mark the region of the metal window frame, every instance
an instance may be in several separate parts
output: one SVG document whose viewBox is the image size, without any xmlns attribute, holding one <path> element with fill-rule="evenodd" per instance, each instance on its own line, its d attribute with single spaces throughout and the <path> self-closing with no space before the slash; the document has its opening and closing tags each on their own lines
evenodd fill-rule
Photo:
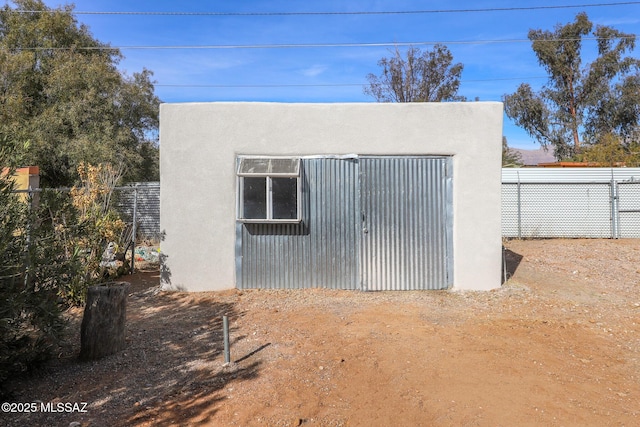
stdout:
<svg viewBox="0 0 640 427">
<path fill-rule="evenodd" d="M 301 198 L 302 194 L 301 175 L 301 158 L 297 156 L 237 156 L 236 175 L 237 184 L 236 199 L 236 221 L 243 223 L 269 223 L 294 224 L 302 222 Z M 296 218 L 286 219 L 273 218 L 273 199 L 272 178 L 296 178 Z M 255 178 L 264 177 L 266 188 L 266 218 L 250 219 L 244 217 L 244 185 L 243 181 L 245 177 L 251 177 Z M 242 162 L 246 159 L 289 159 L 297 161 L 297 166 L 295 172 L 241 172 Z"/>
</svg>

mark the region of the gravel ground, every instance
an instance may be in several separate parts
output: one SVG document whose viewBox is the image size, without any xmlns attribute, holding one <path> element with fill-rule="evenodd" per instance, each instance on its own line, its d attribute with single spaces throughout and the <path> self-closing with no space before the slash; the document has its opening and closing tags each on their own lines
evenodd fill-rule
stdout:
<svg viewBox="0 0 640 427">
<path fill-rule="evenodd" d="M 198 293 L 160 293 L 157 270 L 147 270 L 130 277 L 132 287 L 128 302 L 127 349 L 95 362 L 78 362 L 80 310 L 69 311 L 70 333 L 57 358 L 36 374 L 11 381 L 11 403 L 86 403 L 85 412 L 0 413 L 0 424 L 10 426 L 188 426 L 195 425 L 228 426 L 319 426 L 456 425 L 485 426 L 540 425 L 551 426 L 640 425 L 640 240 L 565 240 L 505 241 L 508 281 L 499 289 L 487 292 L 438 291 L 369 293 L 328 290 L 263 290 Z M 231 364 L 224 364 L 221 315 L 229 315 L 231 327 Z"/>
</svg>

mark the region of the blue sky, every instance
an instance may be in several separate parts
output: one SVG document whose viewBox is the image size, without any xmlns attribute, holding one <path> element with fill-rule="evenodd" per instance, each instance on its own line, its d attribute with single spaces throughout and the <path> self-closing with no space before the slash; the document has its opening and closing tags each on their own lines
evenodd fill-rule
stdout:
<svg viewBox="0 0 640 427">
<path fill-rule="evenodd" d="M 316 0 L 170 1 L 75 0 L 76 12 L 216 12 L 239 13 L 274 12 L 338 12 L 441 11 L 436 13 L 320 15 L 244 15 L 240 16 L 88 14 L 77 14 L 78 21 L 87 25 L 96 39 L 120 48 L 125 57 L 119 67 L 130 74 L 145 68 L 154 72 L 157 94 L 163 102 L 248 101 L 287 102 L 374 102 L 363 93 L 367 73 L 379 73 L 377 60 L 390 54 L 391 46 L 244 48 L 230 46 L 365 44 L 382 43 L 411 43 L 422 49 L 431 49 L 434 42 L 446 44 L 456 61 L 464 64 L 460 94 L 480 101 L 500 101 L 503 95 L 514 92 L 519 84 L 527 82 L 536 88 L 546 83 L 545 72 L 538 64 L 527 38 L 529 28 L 553 29 L 555 25 L 570 23 L 578 12 L 585 11 L 594 24 L 607 25 L 628 33 L 640 34 L 640 4 L 610 5 L 613 0 L 467 1 L 409 1 L 397 0 L 359 1 Z M 538 147 L 528 136 L 505 118 L 504 133 L 511 147 L 534 149 Z M 548 8 L 535 10 L 471 11 L 481 9 L 526 8 L 547 6 L 581 6 L 573 8 Z M 586 42 L 584 48 L 587 57 L 594 52 L 594 42 Z M 68 2 L 54 0 L 44 0 L 49 7 L 57 7 Z M 224 48 L 193 48 L 196 46 L 228 46 Z M 467 10 L 463 12 L 443 12 L 452 10 Z"/>
</svg>

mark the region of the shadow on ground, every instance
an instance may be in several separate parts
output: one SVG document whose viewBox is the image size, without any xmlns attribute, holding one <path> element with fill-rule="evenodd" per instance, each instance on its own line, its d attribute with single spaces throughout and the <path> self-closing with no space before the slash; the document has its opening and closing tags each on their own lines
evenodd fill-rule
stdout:
<svg viewBox="0 0 640 427">
<path fill-rule="evenodd" d="M 139 366 L 138 397 L 120 425 L 188 425 L 210 422 L 224 399 L 219 392 L 235 381 L 252 379 L 258 375 L 259 363 L 252 363 L 224 365 L 223 350 L 222 316 L 227 315 L 232 320 L 243 314 L 237 313 L 233 303 L 221 301 L 211 298 L 196 304 L 188 294 L 177 293 L 156 295 L 156 302 L 152 307 L 140 309 L 139 319 L 132 319 L 133 324 L 137 320 L 142 320 L 131 327 L 130 351 L 143 365 L 152 362 L 147 366 Z M 141 340 L 144 344 L 138 344 L 136 334 L 140 337 L 145 336 L 152 339 Z M 180 327 L 171 328 L 180 322 Z M 235 341 L 244 339 L 238 336 Z"/>
<path fill-rule="evenodd" d="M 78 359 L 81 310 L 77 310 L 70 322 L 70 343 L 56 359 L 37 375 L 12 381 L 13 395 L 16 402 L 38 401 L 47 402 L 87 402 L 86 412 L 62 413 L 0 414 L 4 425 L 68 425 L 73 422 L 79 422 L 81 426 L 188 425 L 211 422 L 222 404 L 223 395 L 221 391 L 236 381 L 250 380 L 259 376 L 260 364 L 249 355 L 227 366 L 224 366 L 222 316 L 227 315 L 232 323 L 244 314 L 236 311 L 233 295 L 218 295 L 197 301 L 187 293 L 159 293 L 157 287 L 144 290 L 144 286 L 139 283 L 131 286 L 139 292 L 130 294 L 127 303 L 127 348 L 123 351 L 93 362 L 82 362 Z M 136 279 L 144 278 L 156 283 L 157 273 L 143 272 Z M 235 335 L 232 345 L 246 338 Z"/>
<path fill-rule="evenodd" d="M 504 247 L 503 248 L 502 272 L 501 276 L 503 285 L 512 277 L 513 277 L 521 262 L 522 262 L 523 256 Z"/>
</svg>

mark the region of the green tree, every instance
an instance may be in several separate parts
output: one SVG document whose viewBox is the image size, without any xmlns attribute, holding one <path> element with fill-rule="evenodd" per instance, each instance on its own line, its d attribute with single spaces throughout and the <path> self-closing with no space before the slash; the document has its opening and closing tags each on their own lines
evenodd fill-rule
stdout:
<svg viewBox="0 0 640 427">
<path fill-rule="evenodd" d="M 117 66 L 122 57 L 119 51 L 93 38 L 87 27 L 77 22 L 71 5 L 56 9 L 47 8 L 41 0 L 14 0 L 15 8 L 7 4 L 0 11 L 0 126 L 3 131 L 18 140 L 30 140 L 29 150 L 25 154 L 25 161 L 40 167 L 42 183 L 52 186 L 69 186 L 78 180 L 77 169 L 81 163 L 99 164 L 103 163 L 122 164 L 126 167 L 125 180 L 157 180 L 159 173 L 157 168 L 158 148 L 157 140 L 159 100 L 155 95 L 151 72 L 145 69 L 130 76 L 118 70 Z"/>
<path fill-rule="evenodd" d="M 582 153 L 577 157 L 579 161 L 590 162 L 594 162 L 603 166 L 619 166 L 636 167 L 640 166 L 640 142 L 637 140 L 626 143 L 622 143 L 619 136 L 610 133 L 602 135 L 600 139 L 594 144 L 586 144 Z"/>
<path fill-rule="evenodd" d="M 407 50 L 405 59 L 397 46 L 391 58 L 382 58 L 377 64 L 383 69 L 379 76 L 369 73 L 367 77 L 369 84 L 364 87 L 364 93 L 373 97 L 379 102 L 427 102 L 464 101 L 464 97 L 457 95 L 460 84 L 460 79 L 464 66 L 460 63 L 453 64 L 453 56 L 446 46 L 437 43 L 431 51 L 427 50 L 423 52 L 419 48 L 411 47 Z"/>
<path fill-rule="evenodd" d="M 517 167 L 522 166 L 522 157 L 520 153 L 512 149 L 508 146 L 507 139 L 504 135 L 502 141 L 502 167 Z"/>
<path fill-rule="evenodd" d="M 640 112 L 632 106 L 637 104 L 638 75 L 638 61 L 623 55 L 634 48 L 636 36 L 623 33 L 606 26 L 599 26 L 593 31 L 593 25 L 585 13 L 578 13 L 574 22 L 556 26 L 554 31 L 530 30 L 528 36 L 540 64 L 549 75 L 548 83 L 535 93 L 529 84 L 521 84 L 515 93 L 503 97 L 506 115 L 526 131 L 543 146 L 553 145 L 556 157 L 560 160 L 570 158 L 579 153 L 585 139 L 595 142 L 599 134 L 605 132 L 631 132 L 637 125 Z M 598 57 L 583 69 L 582 64 L 582 41 L 590 33 L 597 39 Z M 636 75 L 630 75 L 634 70 Z"/>
</svg>

